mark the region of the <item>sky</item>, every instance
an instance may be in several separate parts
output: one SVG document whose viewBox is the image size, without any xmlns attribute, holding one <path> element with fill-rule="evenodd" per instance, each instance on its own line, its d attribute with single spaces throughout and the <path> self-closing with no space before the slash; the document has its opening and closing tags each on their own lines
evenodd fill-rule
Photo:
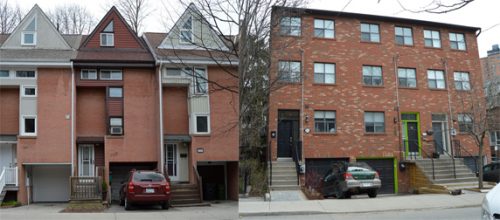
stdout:
<svg viewBox="0 0 500 220">
<path fill-rule="evenodd" d="M 500 0 L 476 0 L 463 8 L 459 10 L 444 14 L 414 13 L 403 10 L 397 0 L 310 0 L 306 7 L 308 8 L 369 14 L 407 18 L 479 27 L 483 30 L 478 38 L 479 53 L 481 57 L 485 57 L 487 50 L 491 50 L 492 44 L 500 44 Z M 178 3 L 178 0 L 149 0 L 151 14 L 145 22 L 144 32 L 167 32 L 171 26 L 184 10 L 183 6 Z M 55 7 L 67 4 L 78 4 L 86 7 L 99 21 L 109 9 L 114 0 L 20 0 L 14 1 L 10 0 L 9 2 L 17 4 L 25 13 L 31 9 L 34 4 L 38 4 L 46 13 Z M 418 10 L 434 0 L 399 0 L 404 7 L 413 10 Z M 460 0 L 436 0 L 444 3 L 449 2 L 455 2 Z"/>
</svg>

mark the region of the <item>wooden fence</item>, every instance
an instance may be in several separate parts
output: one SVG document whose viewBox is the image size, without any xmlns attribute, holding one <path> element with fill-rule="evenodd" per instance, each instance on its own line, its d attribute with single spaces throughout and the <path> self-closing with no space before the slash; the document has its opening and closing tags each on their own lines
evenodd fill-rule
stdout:
<svg viewBox="0 0 500 220">
<path fill-rule="evenodd" d="M 70 188 L 71 186 L 70 193 L 71 193 L 70 200 L 98 200 L 102 199 L 102 177 L 79 177 L 71 176 L 70 179 Z"/>
</svg>

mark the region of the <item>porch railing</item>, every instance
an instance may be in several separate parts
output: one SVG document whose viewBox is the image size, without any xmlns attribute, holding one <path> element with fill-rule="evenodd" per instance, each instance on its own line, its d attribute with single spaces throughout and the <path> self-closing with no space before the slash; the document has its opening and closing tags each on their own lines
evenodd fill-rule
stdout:
<svg viewBox="0 0 500 220">
<path fill-rule="evenodd" d="M 203 190 L 202 190 L 203 188 L 202 183 L 203 185 L 202 181 L 202 177 L 200 176 L 198 171 L 196 167 L 194 166 L 193 165 L 193 170 L 196 177 L 197 182 L 198 186 L 199 193 L 200 197 L 200 202 L 204 201 L 203 200 Z"/>
<path fill-rule="evenodd" d="M 291 148 L 292 150 L 292 158 L 294 162 L 296 170 L 297 180 L 297 185 L 300 185 L 299 177 L 300 173 L 300 166 L 299 162 L 301 159 L 301 148 L 302 142 L 300 141 L 293 143 Z"/>
<path fill-rule="evenodd" d="M 72 176 L 70 179 L 70 194 L 71 192 L 70 199 L 73 200 L 98 200 L 102 199 L 102 181 L 101 177 L 79 177 Z"/>
<path fill-rule="evenodd" d="M 0 193 L 2 192 L 4 187 L 5 187 L 6 183 L 5 178 L 5 168 L 3 168 L 0 172 Z"/>
<path fill-rule="evenodd" d="M 5 170 L 5 184 L 8 185 L 13 185 L 17 187 L 18 185 L 18 167 L 6 167 Z"/>
</svg>

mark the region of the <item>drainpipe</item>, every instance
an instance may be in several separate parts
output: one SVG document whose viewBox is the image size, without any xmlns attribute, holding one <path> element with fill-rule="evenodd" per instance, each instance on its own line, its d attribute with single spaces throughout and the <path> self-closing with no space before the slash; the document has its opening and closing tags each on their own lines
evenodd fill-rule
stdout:
<svg viewBox="0 0 500 220">
<path fill-rule="evenodd" d="M 447 85 L 446 88 L 447 88 L 448 108 L 450 116 L 448 120 L 451 128 L 449 132 L 453 131 L 454 129 L 453 122 L 452 117 L 453 119 L 452 109 L 452 105 L 451 107 L 452 101 L 451 103 L 450 85 Z M 451 134 L 450 137 L 450 145 L 451 155 L 453 163 L 453 171 L 455 179 L 458 177 L 456 175 L 455 158 L 453 143 L 453 139 Z M 448 73 L 448 69 L 447 60 L 446 58 L 442 58 L 442 60 L 444 68 L 445 84 Z M 452 83 L 447 83 L 450 84 Z"/>
<path fill-rule="evenodd" d="M 301 146 L 301 150 L 302 152 L 303 151 L 304 145 L 304 131 L 303 133 L 304 127 L 304 93 L 305 75 L 305 70 L 304 65 L 305 67 L 304 52 L 304 51 L 301 47 L 300 51 L 301 55 L 301 101 L 300 121 L 300 130 L 299 128 L 300 136 L 300 141 L 302 142 Z M 301 157 L 301 158 L 296 157 L 298 161 L 300 159 L 302 162 L 302 158 L 304 155 L 301 151 Z"/>
<path fill-rule="evenodd" d="M 74 134 L 75 114 L 75 106 L 74 108 L 75 102 L 75 82 L 74 65 L 72 60 L 71 63 L 71 109 L 71 113 L 70 118 L 71 116 L 71 138 L 71 145 L 70 143 L 71 149 L 71 175 L 74 175 L 74 162 L 75 154 L 74 156 L 75 144 Z"/>
<path fill-rule="evenodd" d="M 160 134 L 160 169 L 161 173 L 165 174 L 164 165 L 164 142 L 163 138 L 164 134 L 163 129 L 163 115 L 162 90 L 162 73 L 161 75 L 162 68 L 162 64 L 163 63 L 159 62 L 158 76 L 158 80 L 159 102 L 159 114 L 160 128 L 159 126 Z"/>
<path fill-rule="evenodd" d="M 397 54 L 393 56 L 394 69 L 395 79 L 395 83 L 396 103 L 397 123 L 397 132 L 399 140 L 398 141 L 399 147 L 401 154 L 401 158 L 404 158 L 406 161 L 406 153 L 405 155 L 406 150 L 404 148 L 404 143 L 402 138 L 401 123 L 400 105 L 399 92 L 398 72 L 397 65 L 398 67 L 399 54 Z"/>
</svg>

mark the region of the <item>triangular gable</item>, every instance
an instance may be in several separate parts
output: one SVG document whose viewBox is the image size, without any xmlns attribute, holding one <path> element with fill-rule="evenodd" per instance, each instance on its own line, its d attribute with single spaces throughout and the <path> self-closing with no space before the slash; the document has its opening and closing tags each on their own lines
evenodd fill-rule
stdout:
<svg viewBox="0 0 500 220">
<path fill-rule="evenodd" d="M 209 23 L 192 2 L 176 22 L 158 48 L 163 49 L 198 49 L 200 50 L 211 49 L 223 51 L 230 51 L 219 36 L 218 36 Z M 185 41 L 189 38 L 188 27 L 191 27 L 191 41 Z M 189 26 L 189 19 L 193 22 Z"/>
<path fill-rule="evenodd" d="M 64 39 L 47 16 L 36 3 L 33 8 L 28 13 L 1 46 L 2 49 L 53 49 L 68 50 L 72 49 Z"/>
<path fill-rule="evenodd" d="M 127 23 L 116 8 L 113 6 L 101 20 L 94 30 L 91 33 L 82 44 L 80 48 L 139 48 L 146 49 L 142 41 Z M 102 34 L 107 35 L 106 39 L 104 39 L 102 43 L 101 41 Z M 112 46 L 108 46 L 110 41 L 112 41 Z M 113 23 L 110 25 L 111 21 Z"/>
</svg>

